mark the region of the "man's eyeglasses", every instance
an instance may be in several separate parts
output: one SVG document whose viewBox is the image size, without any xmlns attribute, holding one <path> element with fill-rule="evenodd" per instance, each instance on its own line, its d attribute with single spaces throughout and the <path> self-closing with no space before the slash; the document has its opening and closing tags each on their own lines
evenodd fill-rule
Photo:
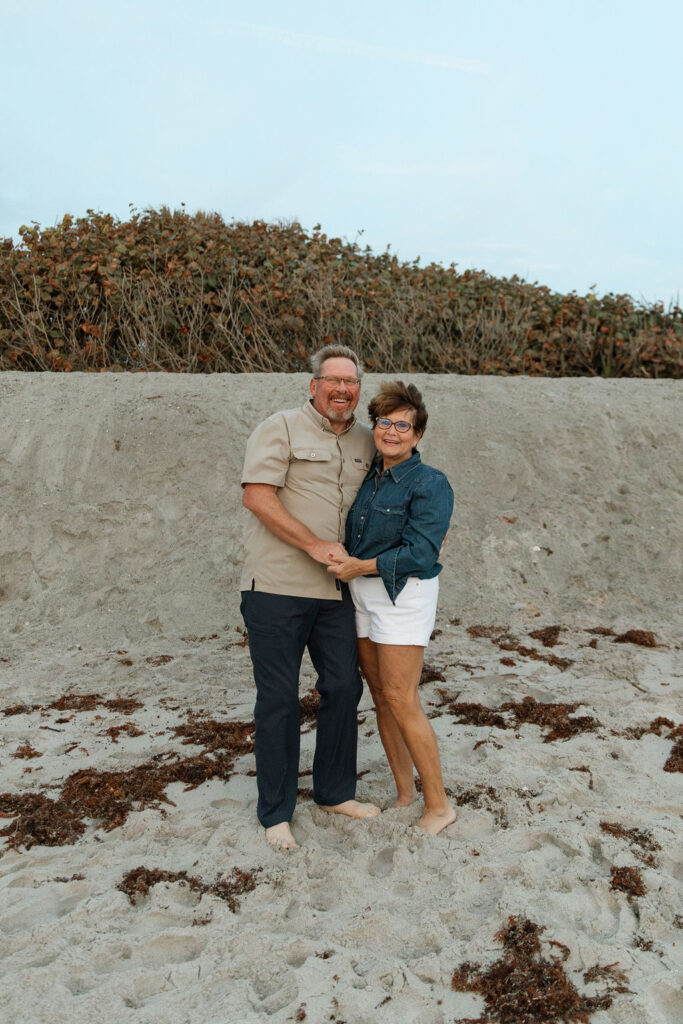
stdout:
<svg viewBox="0 0 683 1024">
<path fill-rule="evenodd" d="M 401 420 L 397 421 L 393 421 L 387 418 L 379 417 L 375 421 L 375 425 L 386 431 L 393 426 L 399 433 L 403 433 L 407 432 L 413 428 L 413 424 L 409 422 Z"/>
<path fill-rule="evenodd" d="M 331 386 L 337 386 L 342 382 L 349 387 L 357 387 L 361 383 L 360 378 L 356 377 L 321 376 L 314 378 L 317 380 L 321 380 Z"/>
</svg>

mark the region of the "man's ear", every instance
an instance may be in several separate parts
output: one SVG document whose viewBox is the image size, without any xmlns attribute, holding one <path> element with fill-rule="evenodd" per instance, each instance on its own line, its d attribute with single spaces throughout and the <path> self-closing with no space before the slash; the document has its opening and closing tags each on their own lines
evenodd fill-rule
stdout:
<svg viewBox="0 0 683 1024">
<path fill-rule="evenodd" d="M 316 392 L 317 382 L 315 378 L 311 378 L 309 386 L 310 393 L 312 397 L 315 397 Z"/>
</svg>

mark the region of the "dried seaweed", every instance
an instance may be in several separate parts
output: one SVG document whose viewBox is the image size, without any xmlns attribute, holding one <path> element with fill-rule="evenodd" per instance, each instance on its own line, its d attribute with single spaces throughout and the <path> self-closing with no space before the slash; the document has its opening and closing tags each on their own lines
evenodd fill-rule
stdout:
<svg viewBox="0 0 683 1024">
<path fill-rule="evenodd" d="M 610 889 L 617 891 L 622 891 L 626 893 L 630 896 L 645 896 L 646 890 L 638 867 L 625 867 L 611 866 L 611 880 Z"/>
<path fill-rule="evenodd" d="M 671 773 L 683 772 L 683 724 L 675 725 L 671 719 L 659 716 L 647 726 L 629 727 L 621 733 L 615 733 L 631 739 L 639 740 L 643 735 L 650 734 L 661 736 L 664 729 L 670 729 L 665 738 L 674 741 L 674 745 L 663 767 L 664 771 Z"/>
<path fill-rule="evenodd" d="M 656 861 L 655 853 L 661 849 L 660 845 L 653 839 L 650 832 L 634 828 L 628 828 L 618 823 L 600 821 L 600 827 L 601 831 L 614 837 L 627 841 L 631 847 L 633 853 L 649 866 L 656 866 Z"/>
<path fill-rule="evenodd" d="M 175 736 L 182 737 L 183 744 L 194 744 L 204 747 L 207 752 L 221 750 L 229 751 L 234 757 L 253 752 L 253 740 L 254 722 L 207 719 L 198 719 L 190 712 L 188 716 L 188 724 L 172 728 Z"/>
<path fill-rule="evenodd" d="M 103 697 L 98 693 L 93 693 L 84 695 L 68 694 L 64 695 L 45 707 L 49 710 L 66 711 L 88 711 L 92 710 L 99 704 L 103 704 Z"/>
<path fill-rule="evenodd" d="M 69 845 L 75 843 L 85 831 L 85 826 L 78 815 L 66 808 L 59 800 L 55 801 L 41 794 L 19 794 L 4 793 L 0 795 L 0 812 L 5 816 L 13 816 L 14 820 L 0 831 L 0 836 L 7 837 L 7 846 L 15 850 L 21 847 L 28 849 L 35 845 L 54 846 Z"/>
<path fill-rule="evenodd" d="M 583 732 L 595 731 L 601 723 L 592 716 L 569 717 L 580 706 L 581 702 L 570 704 L 537 702 L 534 697 L 527 696 L 520 702 L 505 702 L 496 710 L 480 704 L 460 702 L 455 702 L 448 705 L 448 711 L 456 715 L 461 723 L 505 729 L 516 728 L 523 724 L 534 724 L 546 730 L 544 734 L 544 742 L 549 742 L 559 739 L 566 739 Z M 502 714 L 510 714 L 514 721 L 509 722 Z"/>
<path fill-rule="evenodd" d="M 623 974 L 613 975 L 604 967 L 602 976 L 606 982 L 606 990 L 595 996 L 581 996 L 561 965 L 566 958 L 566 948 L 560 943 L 561 956 L 543 957 L 540 936 L 545 929 L 525 918 L 510 916 L 506 927 L 494 936 L 504 946 L 503 957 L 484 970 L 479 963 L 464 963 L 453 973 L 452 986 L 455 990 L 479 993 L 484 999 L 487 1011 L 479 1019 L 480 1024 L 587 1024 L 591 1013 L 609 1007 L 613 1002 L 611 993 L 628 991 Z"/>
<path fill-rule="evenodd" d="M 683 772 L 683 737 L 679 737 L 676 741 L 667 760 L 664 765 L 664 771 L 672 773 Z"/>
<path fill-rule="evenodd" d="M 467 632 L 474 638 L 484 638 L 489 639 L 503 651 L 515 652 L 521 656 L 534 660 L 543 661 L 552 666 L 564 671 L 573 664 L 573 660 L 559 657 L 553 654 L 545 655 L 534 648 L 523 645 L 511 635 L 507 627 L 477 625 L 467 628 Z M 560 626 L 552 626 L 531 633 L 528 635 L 541 639 L 545 646 L 553 646 L 557 641 L 556 631 L 559 636 Z M 545 642 L 554 638 L 554 642 Z"/>
<path fill-rule="evenodd" d="M 640 646 L 655 648 L 659 646 L 656 641 L 656 636 L 655 632 L 636 629 L 632 629 L 615 637 L 612 643 L 628 643 Z"/>
<path fill-rule="evenodd" d="M 7 716 L 46 710 L 81 712 L 90 711 L 99 706 L 128 715 L 143 707 L 142 703 L 133 697 L 118 697 L 106 700 L 98 692 L 88 694 L 65 694 L 49 704 L 45 705 L 38 704 L 26 705 L 19 704 L 3 709 L 3 714 Z"/>
<path fill-rule="evenodd" d="M 320 699 L 320 695 L 317 690 L 313 689 L 303 696 L 299 701 L 300 709 L 300 723 L 316 723 Z"/>
<path fill-rule="evenodd" d="M 245 872 L 234 866 L 229 876 L 224 878 L 218 877 L 213 884 L 206 883 L 184 871 L 175 872 L 158 869 L 150 869 L 140 866 L 127 873 L 116 888 L 128 895 L 130 901 L 134 906 L 139 898 L 147 895 L 152 887 L 161 882 L 180 882 L 201 895 L 208 894 L 213 895 L 226 902 L 232 913 L 236 913 L 239 907 L 237 897 L 254 890 L 257 882 L 255 876 L 262 871 L 261 867 Z"/>
<path fill-rule="evenodd" d="M 433 681 L 446 682 L 446 677 L 443 672 L 435 666 L 428 663 L 424 663 L 421 672 L 421 676 L 419 682 L 420 686 Z"/>
<path fill-rule="evenodd" d="M 507 627 L 501 626 L 495 626 L 476 625 L 467 627 L 467 633 L 474 638 L 485 638 L 490 639 L 495 642 L 510 635 Z"/>
<path fill-rule="evenodd" d="M 501 797 L 494 787 L 478 783 L 472 790 L 454 790 L 449 787 L 445 788 L 447 796 L 458 806 L 469 806 L 492 813 L 498 826 L 505 829 L 508 825 L 506 810 Z M 416 785 L 419 791 L 422 791 L 420 779 L 416 779 Z"/>
<path fill-rule="evenodd" d="M 118 743 L 118 736 L 123 733 L 130 737 L 137 737 L 145 734 L 143 730 L 139 729 L 133 722 L 128 722 L 120 725 L 109 727 L 106 731 L 106 733 L 111 739 L 113 743 Z"/>
<path fill-rule="evenodd" d="M 595 627 L 593 628 L 587 628 L 584 632 L 598 636 L 615 636 L 613 630 L 607 627 Z"/>
<path fill-rule="evenodd" d="M 562 627 L 558 625 L 549 626 L 533 631 L 528 634 L 531 638 L 539 640 L 545 647 L 552 647 L 557 645 Z"/>
<path fill-rule="evenodd" d="M 109 772 L 88 768 L 69 775 L 56 801 L 39 794 L 20 796 L 8 793 L 0 794 L 0 811 L 17 816 L 17 820 L 0 833 L 11 837 L 8 844 L 13 847 L 40 845 L 61 845 L 75 842 L 85 829 L 83 819 L 98 821 L 98 828 L 110 831 L 124 823 L 131 811 L 149 807 L 160 808 L 163 803 L 173 805 L 164 793 L 166 787 L 173 782 L 182 782 L 187 788 L 195 788 L 212 777 L 227 779 L 234 766 L 234 758 L 238 752 L 218 752 L 211 758 L 206 751 L 182 760 L 173 756 L 164 763 L 146 762 L 126 771 Z"/>
<path fill-rule="evenodd" d="M 595 983 L 599 980 L 613 983 L 615 992 L 626 993 L 630 991 L 628 988 L 628 979 L 624 971 L 616 970 L 618 966 L 618 962 L 603 966 L 596 964 L 586 970 L 583 975 L 583 980 L 585 984 Z"/>
<path fill-rule="evenodd" d="M 483 727 L 487 726 L 505 729 L 511 728 L 501 714 L 482 704 L 470 702 L 454 702 L 448 705 L 448 711 L 456 715 L 460 723 Z"/>
<path fill-rule="evenodd" d="M 124 715 L 130 715 L 143 707 L 143 704 L 133 696 L 125 697 L 118 696 L 118 697 L 103 701 L 102 705 L 111 711 L 115 711 Z"/>
<path fill-rule="evenodd" d="M 628 727 L 621 735 L 631 739 L 639 740 L 643 735 L 650 734 L 661 736 L 664 729 L 675 729 L 674 722 L 667 718 L 660 716 L 655 719 L 647 726 Z"/>
<path fill-rule="evenodd" d="M 173 656 L 165 654 L 154 656 L 149 656 L 145 658 L 145 661 L 153 666 L 158 667 L 171 662 L 173 660 Z"/>
<path fill-rule="evenodd" d="M 4 708 L 2 711 L 3 715 L 7 717 L 32 712 L 30 711 L 35 710 L 35 706 L 31 706 L 23 704 L 17 704 Z"/>
<path fill-rule="evenodd" d="M 26 741 L 22 746 L 17 747 L 16 751 L 11 756 L 18 759 L 30 759 L 42 757 L 44 755 L 31 746 L 30 741 Z"/>
</svg>

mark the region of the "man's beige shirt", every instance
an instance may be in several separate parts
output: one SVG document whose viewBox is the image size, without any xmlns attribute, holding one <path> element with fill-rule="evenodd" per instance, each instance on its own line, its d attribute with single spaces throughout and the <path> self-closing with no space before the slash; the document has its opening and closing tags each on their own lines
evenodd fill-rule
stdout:
<svg viewBox="0 0 683 1024">
<path fill-rule="evenodd" d="M 354 419 L 345 431 L 338 434 L 333 431 L 327 418 L 321 415 L 309 401 L 300 409 L 285 410 L 272 415 L 257 427 L 248 440 L 241 483 L 269 484 L 278 488 L 277 496 L 290 514 L 306 526 L 319 538 L 342 543 L 348 511 L 371 464 L 375 450 L 370 428 Z M 249 514 L 245 535 L 245 556 L 240 589 L 284 595 L 339 600 L 341 595 L 336 579 L 326 572 L 326 567 L 300 550 L 275 537 L 253 514 Z"/>
</svg>

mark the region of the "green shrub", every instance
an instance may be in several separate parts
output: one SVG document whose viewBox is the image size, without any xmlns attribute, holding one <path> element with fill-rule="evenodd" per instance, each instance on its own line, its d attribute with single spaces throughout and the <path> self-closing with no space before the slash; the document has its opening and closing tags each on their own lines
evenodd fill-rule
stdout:
<svg viewBox="0 0 683 1024">
<path fill-rule="evenodd" d="M 458 272 L 455 266 L 400 261 L 387 251 L 381 254 L 321 233 L 319 226 L 308 235 L 299 224 L 224 222 L 220 216 L 164 209 L 133 212 L 126 222 L 96 211 L 77 219 L 67 216 L 55 228 L 21 227 L 21 244 L 0 240 L 0 369 L 188 372 L 305 370 L 308 353 L 333 340 L 355 347 L 368 369 L 386 372 L 436 372 L 554 376 L 680 377 L 682 368 L 683 314 L 680 308 L 637 304 L 627 295 L 564 295 L 517 278 L 497 279 L 482 271 Z"/>
</svg>

